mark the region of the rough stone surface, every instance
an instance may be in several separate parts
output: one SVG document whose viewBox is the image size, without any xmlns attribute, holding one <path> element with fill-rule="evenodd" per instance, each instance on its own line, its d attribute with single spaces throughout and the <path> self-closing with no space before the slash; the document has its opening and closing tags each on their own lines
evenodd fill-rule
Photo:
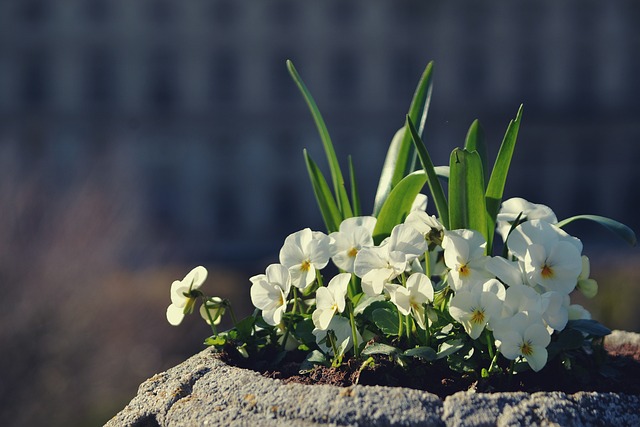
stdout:
<svg viewBox="0 0 640 427">
<path fill-rule="evenodd" d="M 488 393 L 460 392 L 448 397 L 443 401 L 437 396 L 423 391 L 400 388 L 372 386 L 354 386 L 346 388 L 324 385 L 285 384 L 279 380 L 268 379 L 252 371 L 228 366 L 215 357 L 211 349 L 206 349 L 177 366 L 153 377 L 141 384 L 136 397 L 119 413 L 107 423 L 107 427 L 126 426 L 134 427 L 223 426 L 312 426 L 316 425 L 339 426 L 556 426 L 640 426 L 640 396 L 609 393 L 582 392 L 571 395 L 559 392 L 537 393 Z M 640 342 L 640 334 L 615 331 L 611 338 L 617 343 Z"/>
</svg>

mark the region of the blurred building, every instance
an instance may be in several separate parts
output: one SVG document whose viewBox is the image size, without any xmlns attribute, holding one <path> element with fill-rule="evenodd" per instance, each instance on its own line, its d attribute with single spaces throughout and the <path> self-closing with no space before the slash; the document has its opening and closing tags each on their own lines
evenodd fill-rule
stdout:
<svg viewBox="0 0 640 427">
<path fill-rule="evenodd" d="M 484 123 L 494 154 L 508 122 L 522 102 L 526 110 L 507 196 L 522 195 L 555 208 L 561 217 L 587 212 L 612 216 L 637 226 L 640 151 L 640 3 L 633 1 L 526 1 L 522 2 L 414 1 L 331 1 L 137 0 L 7 0 L 0 2 L 0 143 L 24 171 L 41 173 L 54 194 L 105 157 L 136 173 L 122 185 L 142 207 L 152 235 L 171 242 L 177 254 L 235 261 L 268 253 L 289 233 L 307 225 L 321 227 L 300 152 L 306 146 L 319 163 L 324 162 L 321 145 L 305 105 L 286 71 L 285 59 L 292 59 L 321 106 L 341 159 L 352 153 L 365 200 L 372 200 L 388 141 L 403 121 L 414 87 L 427 61 L 435 59 L 435 91 L 425 137 L 438 163 L 445 163 L 452 147 L 461 145 L 468 125 L 477 117 Z"/>
</svg>

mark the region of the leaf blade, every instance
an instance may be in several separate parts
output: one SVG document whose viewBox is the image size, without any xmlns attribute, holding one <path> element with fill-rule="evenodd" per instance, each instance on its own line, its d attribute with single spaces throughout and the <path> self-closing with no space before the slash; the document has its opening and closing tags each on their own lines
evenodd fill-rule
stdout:
<svg viewBox="0 0 640 427">
<path fill-rule="evenodd" d="M 316 200 L 320 209 L 321 214 L 328 232 L 338 231 L 342 217 L 324 176 L 315 163 L 311 158 L 306 149 L 303 152 L 307 168 Z"/>
<path fill-rule="evenodd" d="M 558 222 L 556 225 L 561 228 L 570 223 L 576 220 L 589 220 L 599 224 L 620 237 L 632 246 L 637 246 L 637 238 L 634 231 L 629 227 L 617 221 L 606 217 L 595 215 L 577 215 Z"/>
<path fill-rule="evenodd" d="M 286 64 L 291 76 L 302 94 L 308 106 L 319 133 L 330 168 L 331 176 L 338 208 L 342 215 L 343 219 L 353 216 L 350 205 L 349 200 L 344 183 L 344 179 L 337 158 L 327 127 L 314 99 L 303 81 L 291 61 L 287 60 Z"/>
</svg>

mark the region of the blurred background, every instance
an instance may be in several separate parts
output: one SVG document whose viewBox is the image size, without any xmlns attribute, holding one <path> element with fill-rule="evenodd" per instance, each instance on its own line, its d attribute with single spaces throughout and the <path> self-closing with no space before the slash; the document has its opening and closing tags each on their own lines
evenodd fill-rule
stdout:
<svg viewBox="0 0 640 427">
<path fill-rule="evenodd" d="M 469 125 L 477 117 L 484 127 L 493 159 L 509 121 L 523 102 L 524 115 L 505 197 L 520 196 L 552 207 L 560 219 L 584 212 L 613 217 L 639 231 L 640 122 L 640 4 L 636 1 L 385 1 L 89 0 L 2 0 L 0 8 L 0 417 L 5 425 L 91 426 L 103 424 L 134 396 L 140 382 L 201 350 L 208 327 L 194 315 L 174 329 L 165 320 L 170 284 L 200 263 L 210 269 L 206 292 L 231 299 L 240 315 L 250 314 L 248 277 L 275 261 L 285 236 L 304 227 L 323 229 L 301 155 L 305 146 L 324 169 L 324 154 L 311 117 L 284 65 L 291 58 L 317 100 L 341 160 L 353 155 L 366 212 L 370 212 L 381 166 L 391 137 L 403 123 L 413 92 L 427 61 L 435 60 L 434 92 L 424 137 L 436 164 L 447 164 L 449 151 L 462 144 Z M 608 327 L 640 331 L 639 251 L 595 225 L 574 225 L 566 229 L 583 240 L 601 291 L 594 302 L 576 298 Z"/>
</svg>

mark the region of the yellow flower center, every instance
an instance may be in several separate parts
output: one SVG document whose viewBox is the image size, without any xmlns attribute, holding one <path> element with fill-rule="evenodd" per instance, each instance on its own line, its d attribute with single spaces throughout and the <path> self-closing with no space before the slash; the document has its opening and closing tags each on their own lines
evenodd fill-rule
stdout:
<svg viewBox="0 0 640 427">
<path fill-rule="evenodd" d="M 476 324 L 480 324 L 484 323 L 485 319 L 485 314 L 483 309 L 481 309 L 475 308 L 474 310 L 473 308 L 471 319 L 470 319 L 472 323 Z"/>
<path fill-rule="evenodd" d="M 541 276 L 546 279 L 549 279 L 553 277 L 554 275 L 553 269 L 548 265 L 546 264 L 544 265 L 543 266 L 541 272 Z"/>
<path fill-rule="evenodd" d="M 310 270 L 311 266 L 311 264 L 309 260 L 306 260 L 302 262 L 300 269 L 303 271 L 307 272 Z"/>
<path fill-rule="evenodd" d="M 354 247 L 349 250 L 347 254 L 348 254 L 349 257 L 353 258 L 357 255 L 358 251 L 358 249 Z"/>
<path fill-rule="evenodd" d="M 465 277 L 469 276 L 470 272 L 468 265 L 464 264 L 457 269 L 460 275 L 460 276 Z"/>
<path fill-rule="evenodd" d="M 533 354 L 533 350 L 532 343 L 529 341 L 525 341 L 527 342 L 523 342 L 520 347 L 520 351 L 523 356 L 529 356 Z"/>
</svg>

